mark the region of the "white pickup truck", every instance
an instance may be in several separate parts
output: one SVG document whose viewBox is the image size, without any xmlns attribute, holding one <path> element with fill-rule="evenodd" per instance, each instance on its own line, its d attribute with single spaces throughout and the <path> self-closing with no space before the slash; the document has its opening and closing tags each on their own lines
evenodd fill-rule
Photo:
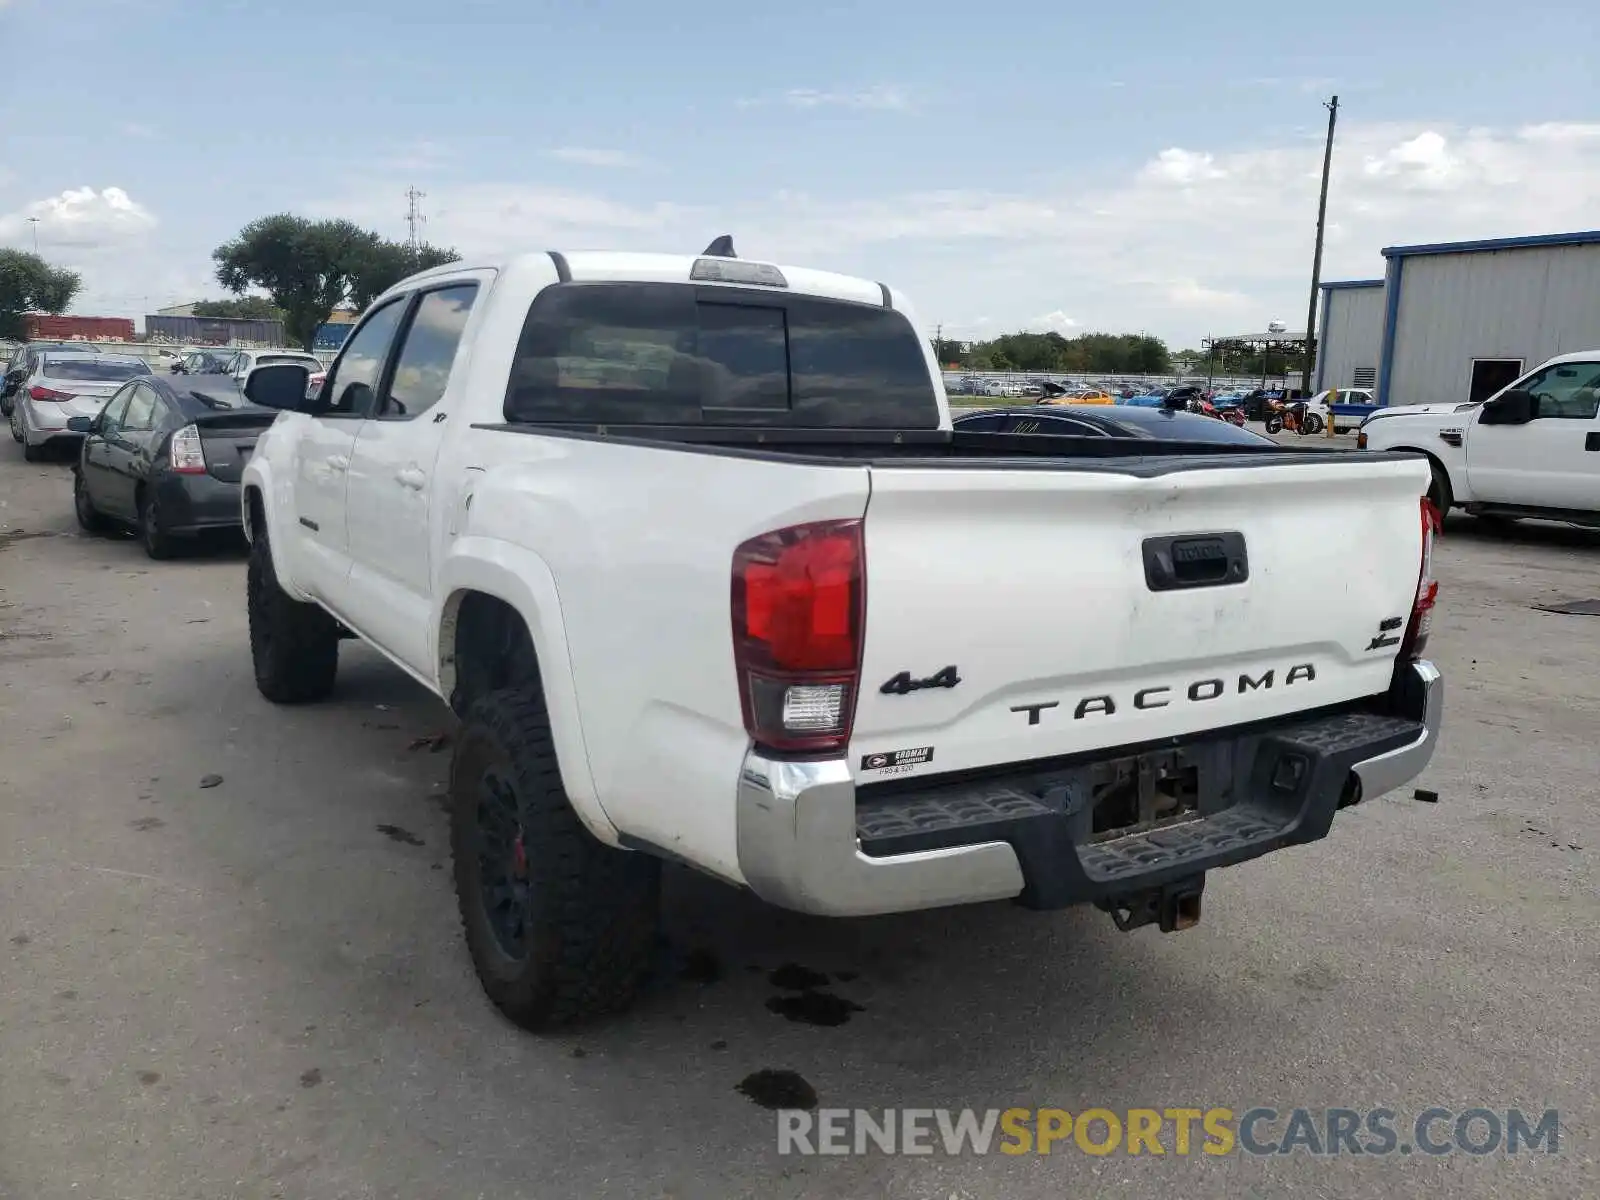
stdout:
<svg viewBox="0 0 1600 1200">
<path fill-rule="evenodd" d="M 1474 515 L 1499 518 L 1541 518 L 1600 527 L 1600 349 L 1555 357 L 1482 402 L 1390 407 L 1369 415 L 1358 429 L 1358 444 L 1362 449 L 1419 452 L 1428 459 L 1432 475 L 1428 497 L 1442 513 L 1457 505 Z"/>
<path fill-rule="evenodd" d="M 250 398 L 283 410 L 244 471 L 250 641 L 258 689 L 276 703 L 313 702 L 334 688 L 340 637 L 357 635 L 448 702 L 461 717 L 450 781 L 455 882 L 470 952 L 487 993 L 514 1021 L 536 1029 L 627 1004 L 652 963 L 661 862 L 680 861 L 791 909 L 844 917 L 1013 898 L 1035 907 L 1098 903 L 1123 927 L 1193 925 L 1207 871 L 1325 836 L 1337 809 L 1397 788 L 1425 767 L 1440 729 L 1442 681 L 1422 655 L 1433 598 L 1426 466 L 1417 458 L 1151 440 L 953 432 L 936 362 L 900 292 L 862 279 L 735 258 L 723 239 L 701 256 L 550 252 L 430 271 L 402 281 L 366 312 L 318 390 L 292 365 L 257 369 Z"/>
</svg>

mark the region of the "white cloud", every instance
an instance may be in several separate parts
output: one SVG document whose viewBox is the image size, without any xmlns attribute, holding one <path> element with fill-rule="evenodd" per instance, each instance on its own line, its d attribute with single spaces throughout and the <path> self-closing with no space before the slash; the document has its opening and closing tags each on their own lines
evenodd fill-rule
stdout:
<svg viewBox="0 0 1600 1200">
<path fill-rule="evenodd" d="M 1239 308 L 1250 305 L 1250 298 L 1243 293 L 1208 287 L 1192 277 L 1167 281 L 1160 285 L 1161 294 L 1170 305 L 1188 308 L 1215 309 Z"/>
<path fill-rule="evenodd" d="M 1207 153 L 1198 153 L 1174 147 L 1163 150 L 1143 168 L 1142 173 L 1145 178 L 1156 182 L 1186 185 L 1202 181 L 1226 178 L 1227 171 L 1217 166 L 1214 155 Z"/>
<path fill-rule="evenodd" d="M 146 124 L 138 122 L 126 122 L 121 126 L 122 132 L 128 136 L 143 140 L 154 139 L 157 135 L 156 129 Z M 4 4 L 4 0 L 0 0 L 0 4 Z"/>
<path fill-rule="evenodd" d="M 1059 309 L 1033 318 L 1027 322 L 1027 328 L 1032 331 L 1065 333 L 1080 326 L 1081 322 L 1069 316 Z"/>
<path fill-rule="evenodd" d="M 868 197 L 846 189 L 733 194 L 688 204 L 640 174 L 616 171 L 592 188 L 570 189 L 489 178 L 463 185 L 463 160 L 428 186 L 429 239 L 481 258 L 525 249 L 604 247 L 696 252 L 718 233 L 731 232 L 742 256 L 826 267 L 891 282 L 909 293 L 926 324 L 966 338 L 1026 327 L 1150 331 L 1177 345 L 1194 345 L 1202 335 L 1263 328 L 1276 316 L 1298 326 L 1306 305 L 1322 144 L 1284 131 L 1240 148 L 1170 147 L 1122 173 L 1097 172 L 1095 188 L 1077 188 L 1068 177 L 997 190 L 916 188 Z M 1424 122 L 1342 125 L 1335 152 L 1324 279 L 1380 276 L 1383 245 L 1590 229 L 1600 205 L 1600 122 L 1553 122 L 1517 128 L 1467 128 Z M 166 214 L 162 253 L 106 253 L 82 263 L 86 285 L 107 295 L 176 289 L 211 295 L 209 241 Z M 119 247 L 143 229 L 139 207 L 116 189 L 79 189 L 0 218 L 0 243 L 28 245 L 29 228 L 18 221 L 40 206 L 60 231 Z M 403 234 L 392 180 L 294 205 L 312 216 L 343 216 L 397 237 Z M 55 239 L 41 223 L 42 249 Z"/>
<path fill-rule="evenodd" d="M 803 110 L 833 107 L 862 110 L 909 111 L 913 106 L 912 96 L 906 88 L 890 84 L 880 84 L 856 89 L 842 88 L 830 89 L 792 88 L 778 95 L 739 100 L 740 107 L 753 107 L 776 103 Z"/>
<path fill-rule="evenodd" d="M 13 242 L 32 241 L 36 219 L 38 240 L 41 247 L 47 243 L 53 247 L 104 248 L 142 236 L 156 225 L 155 217 L 121 188 L 113 186 L 99 190 L 86 186 L 27 204 L 21 210 L 0 217 L 0 241 Z"/>
<path fill-rule="evenodd" d="M 549 152 L 551 157 L 562 161 L 579 165 L 603 168 L 630 168 L 642 165 L 642 161 L 631 155 L 613 150 L 579 147 L 562 147 Z"/>
</svg>

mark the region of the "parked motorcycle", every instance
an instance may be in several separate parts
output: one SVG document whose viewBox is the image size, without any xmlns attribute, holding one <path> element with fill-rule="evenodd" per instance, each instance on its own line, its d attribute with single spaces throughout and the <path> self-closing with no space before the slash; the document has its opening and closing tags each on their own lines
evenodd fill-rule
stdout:
<svg viewBox="0 0 1600 1200">
<path fill-rule="evenodd" d="M 1265 425 L 1267 434 L 1274 434 L 1286 430 L 1303 435 L 1312 435 L 1322 432 L 1325 426 L 1319 413 L 1309 411 L 1306 402 L 1284 403 L 1280 401 L 1269 405 Z"/>
</svg>

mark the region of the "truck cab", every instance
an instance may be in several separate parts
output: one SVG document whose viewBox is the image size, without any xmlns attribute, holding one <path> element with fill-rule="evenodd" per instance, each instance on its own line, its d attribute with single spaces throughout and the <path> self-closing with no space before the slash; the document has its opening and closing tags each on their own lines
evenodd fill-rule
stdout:
<svg viewBox="0 0 1600 1200">
<path fill-rule="evenodd" d="M 1455 505 L 1481 516 L 1544 518 L 1600 527 L 1600 349 L 1554 357 L 1481 403 L 1393 407 L 1368 417 L 1359 428 L 1359 444 L 1362 449 L 1415 451 L 1428 457 L 1432 473 L 1429 498 L 1442 513 Z"/>
</svg>

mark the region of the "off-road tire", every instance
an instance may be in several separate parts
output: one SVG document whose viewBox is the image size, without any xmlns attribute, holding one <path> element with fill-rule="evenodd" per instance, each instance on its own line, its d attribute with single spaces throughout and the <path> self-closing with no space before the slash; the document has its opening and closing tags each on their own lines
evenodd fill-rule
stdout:
<svg viewBox="0 0 1600 1200">
<path fill-rule="evenodd" d="M 301 704 L 323 699 L 332 691 L 337 673 L 339 633 L 335 620 L 316 605 L 297 601 L 278 584 L 264 521 L 260 522 L 251 545 L 247 571 L 247 609 L 250 645 L 256 686 L 263 697 L 277 704 Z"/>
<path fill-rule="evenodd" d="M 472 964 L 488 997 L 511 1021 L 537 1032 L 627 1008 L 632 1003 L 655 961 L 660 904 L 660 861 L 647 855 L 606 846 L 589 833 L 571 807 L 563 787 L 542 692 L 536 686 L 492 692 L 471 702 L 456 740 L 450 779 L 451 842 L 458 902 Z M 521 878 L 508 896 L 501 920 L 516 922 L 518 946 L 509 948 L 497 931 L 483 884 L 484 872 L 513 860 L 514 844 L 521 844 Z M 496 829 L 489 811 L 506 794 L 516 822 L 514 835 L 503 825 Z"/>
<path fill-rule="evenodd" d="M 74 474 L 74 508 L 77 521 L 81 529 L 88 533 L 96 535 L 106 532 L 108 527 L 108 521 L 94 506 L 81 470 L 76 470 Z"/>
</svg>

